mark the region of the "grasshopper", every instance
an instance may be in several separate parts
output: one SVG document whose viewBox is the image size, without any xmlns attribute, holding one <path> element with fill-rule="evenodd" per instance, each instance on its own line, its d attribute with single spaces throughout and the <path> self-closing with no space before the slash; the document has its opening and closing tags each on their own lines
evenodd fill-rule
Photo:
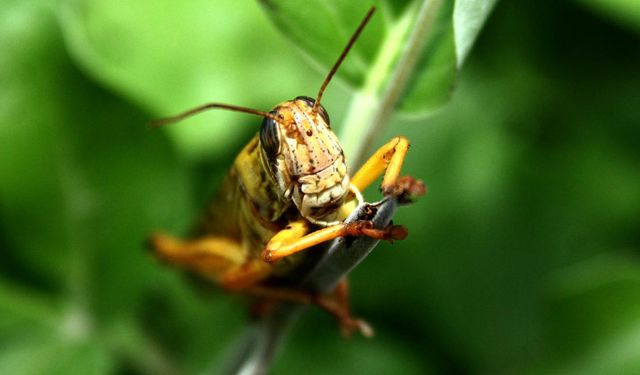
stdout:
<svg viewBox="0 0 640 375">
<path fill-rule="evenodd" d="M 363 200 L 360 192 L 384 174 L 381 185 L 382 194 L 405 198 L 424 194 L 424 186 L 420 181 L 399 175 L 409 144 L 405 137 L 395 137 L 376 151 L 352 177 L 348 174 L 341 144 L 331 129 L 329 115 L 320 102 L 325 89 L 375 11 L 372 7 L 350 39 L 324 81 L 315 99 L 303 95 L 281 103 L 268 112 L 220 103 L 209 103 L 175 116 L 155 121 L 158 126 L 176 122 L 207 109 L 220 108 L 263 116 L 260 131 L 240 152 L 192 237 L 184 240 L 162 233 L 150 235 L 149 245 L 159 259 L 187 269 L 216 283 L 226 290 L 278 301 L 289 301 L 317 304 L 337 317 L 345 333 L 358 329 L 366 335 L 371 331 L 362 320 L 352 318 L 348 306 L 346 281 L 341 282 L 332 296 L 314 295 L 308 292 L 278 286 L 278 280 L 286 278 L 303 262 L 308 253 L 299 253 L 314 246 L 342 236 L 364 236 L 387 240 L 402 240 L 407 234 L 405 227 L 392 225 L 382 229 L 375 229 L 371 222 L 363 220 L 344 224 L 344 220 Z"/>
</svg>

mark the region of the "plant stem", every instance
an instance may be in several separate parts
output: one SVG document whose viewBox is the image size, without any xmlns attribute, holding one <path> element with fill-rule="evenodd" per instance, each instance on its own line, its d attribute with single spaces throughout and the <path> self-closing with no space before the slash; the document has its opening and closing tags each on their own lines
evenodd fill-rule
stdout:
<svg viewBox="0 0 640 375">
<path fill-rule="evenodd" d="M 405 88 L 409 78 L 413 72 L 426 42 L 430 29 L 443 1 L 441 0 L 424 0 L 421 4 L 414 22 L 412 23 L 415 6 L 409 6 L 394 28 L 390 30 L 368 75 L 364 87 L 354 95 L 341 132 L 341 139 L 346 153 L 349 157 L 349 165 L 352 169 L 363 162 L 377 135 L 382 132 L 396 108 L 399 99 Z M 403 43 L 405 36 L 411 30 L 407 43 Z M 400 56 L 397 64 L 393 64 L 398 53 Z M 380 92 L 384 93 L 378 98 Z"/>
</svg>

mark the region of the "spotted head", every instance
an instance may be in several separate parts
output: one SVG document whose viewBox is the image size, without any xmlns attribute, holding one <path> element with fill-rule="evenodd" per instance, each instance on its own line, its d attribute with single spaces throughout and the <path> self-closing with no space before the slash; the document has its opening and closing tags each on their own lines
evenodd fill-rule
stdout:
<svg viewBox="0 0 640 375">
<path fill-rule="evenodd" d="M 336 208 L 343 204 L 349 189 L 349 179 L 342 148 L 336 136 L 331 129 L 329 116 L 322 105 L 315 105 L 315 99 L 301 96 L 292 100 L 281 103 L 270 112 L 272 116 L 264 118 L 260 131 L 260 140 L 263 164 L 277 184 L 283 199 L 292 201 L 303 216 L 312 222 L 320 224 L 334 221 Z"/>
</svg>

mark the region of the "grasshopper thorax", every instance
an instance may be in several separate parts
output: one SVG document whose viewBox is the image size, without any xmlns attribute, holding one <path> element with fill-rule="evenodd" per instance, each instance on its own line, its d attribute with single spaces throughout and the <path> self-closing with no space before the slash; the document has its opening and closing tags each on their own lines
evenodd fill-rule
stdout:
<svg viewBox="0 0 640 375">
<path fill-rule="evenodd" d="M 277 185 L 282 199 L 293 202 L 303 217 L 316 224 L 325 225 L 331 224 L 336 220 L 337 210 L 344 202 L 349 190 L 350 184 L 342 148 L 337 138 L 330 127 L 330 121 L 326 110 L 319 104 L 314 111 L 314 99 L 302 96 L 278 105 L 270 113 L 274 116 L 264 118 L 260 132 L 260 141 L 262 152 L 263 164 Z"/>
</svg>

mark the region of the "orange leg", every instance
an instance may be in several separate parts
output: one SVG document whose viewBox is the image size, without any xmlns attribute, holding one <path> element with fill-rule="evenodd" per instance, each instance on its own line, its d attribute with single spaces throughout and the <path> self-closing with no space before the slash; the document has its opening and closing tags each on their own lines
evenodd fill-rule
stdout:
<svg viewBox="0 0 640 375">
<path fill-rule="evenodd" d="M 399 177 L 400 172 L 409 147 L 409 143 L 407 139 L 400 136 L 393 139 L 384 145 L 374 153 L 356 173 L 351 179 L 351 183 L 359 189 L 363 190 L 374 182 L 384 171 L 384 176 L 381 185 L 381 190 L 385 196 L 390 195 L 396 196 L 401 203 L 410 202 L 412 197 L 423 195 L 426 191 L 423 183 L 411 177 Z"/>
<path fill-rule="evenodd" d="M 349 319 L 351 326 L 343 324 L 341 324 L 343 336 L 349 337 L 356 327 L 365 337 L 372 337 L 374 333 L 373 329 L 363 320 L 350 318 L 351 316 L 348 281 L 345 276 L 337 285 L 334 291 L 335 300 L 341 311 L 343 311 Z"/>
<path fill-rule="evenodd" d="M 370 336 L 372 331 L 365 322 L 351 317 L 347 300 L 346 291 L 336 292 L 336 298 L 322 295 L 317 295 L 299 290 L 262 286 L 258 284 L 270 275 L 272 267 L 260 259 L 246 261 L 240 246 L 236 241 L 219 237 L 206 237 L 190 240 L 181 240 L 168 235 L 157 233 L 149 237 L 149 246 L 156 256 L 164 261 L 190 269 L 209 279 L 219 282 L 222 288 L 231 292 L 265 298 L 276 302 L 285 301 L 304 304 L 315 304 L 336 317 L 340 323 L 342 330 L 345 334 L 350 334 L 355 330 L 359 330 L 366 336 Z M 299 232 L 301 228 L 294 225 L 292 229 Z M 342 290 L 344 287 L 336 288 Z"/>
<path fill-rule="evenodd" d="M 237 291 L 244 293 L 247 288 L 250 288 L 267 278 L 271 275 L 272 266 L 259 259 L 253 259 L 237 267 L 229 269 L 221 275 L 220 282 L 221 287 L 222 287 L 228 291 Z"/>
<path fill-rule="evenodd" d="M 409 148 L 409 141 L 404 137 L 400 136 L 394 138 L 376 151 L 355 174 L 351 179 L 351 183 L 356 186 L 359 190 L 363 190 L 374 182 L 384 171 L 384 177 L 381 186 L 382 191 L 386 194 L 391 193 L 400 173 L 406 154 Z"/>
<path fill-rule="evenodd" d="M 353 318 L 351 315 L 347 299 L 346 289 L 346 282 L 341 282 L 336 288 L 335 297 L 319 294 L 314 294 L 299 290 L 293 289 L 259 286 L 253 286 L 239 292 L 263 298 L 269 301 L 281 301 L 292 302 L 300 304 L 314 304 L 326 311 L 337 319 L 340 324 L 341 330 L 345 337 L 349 337 L 355 331 L 361 332 L 365 337 L 369 337 L 373 336 L 373 330 L 364 320 Z"/>
<path fill-rule="evenodd" d="M 148 240 L 148 245 L 157 257 L 162 260 L 192 270 L 209 279 L 217 281 L 221 275 L 231 269 L 236 268 L 245 263 L 246 259 L 239 243 L 231 239 L 222 237 L 208 236 L 197 239 L 189 240 L 183 240 L 161 233 L 154 233 Z"/>
<path fill-rule="evenodd" d="M 305 235 L 308 230 L 308 222 L 302 220 L 292 223 L 296 225 L 296 229 L 305 227 L 306 231 L 285 229 L 274 236 L 267 244 L 262 254 L 263 259 L 267 262 L 275 262 L 285 257 L 339 237 L 350 236 L 365 236 L 382 240 L 401 240 L 405 238 L 407 234 L 406 229 L 400 226 L 390 226 L 384 229 L 377 229 L 373 228 L 373 223 L 369 221 L 357 221 L 349 223 L 343 223 L 320 229 Z"/>
<path fill-rule="evenodd" d="M 245 257 L 246 252 L 238 242 L 224 237 L 208 236 L 195 239 L 183 240 L 164 234 L 156 233 L 150 237 L 149 242 L 150 247 L 158 258 L 172 264 L 181 266 L 191 270 L 211 280 L 218 282 L 225 290 L 240 290 L 256 284 L 270 275 L 272 267 L 260 259 L 249 260 Z"/>
</svg>

